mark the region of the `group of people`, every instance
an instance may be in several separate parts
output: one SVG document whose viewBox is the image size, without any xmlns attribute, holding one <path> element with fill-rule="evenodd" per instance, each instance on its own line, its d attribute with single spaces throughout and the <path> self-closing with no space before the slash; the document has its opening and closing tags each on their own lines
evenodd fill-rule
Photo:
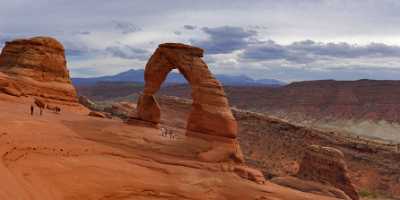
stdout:
<svg viewBox="0 0 400 200">
<path fill-rule="evenodd" d="M 169 137 L 171 139 L 175 139 L 176 137 L 173 131 L 163 127 L 159 130 L 161 131 L 161 136 L 165 137 Z"/>
<path fill-rule="evenodd" d="M 31 116 L 33 116 L 35 112 L 35 107 L 38 107 L 40 116 L 43 115 L 43 112 L 46 107 L 47 109 L 52 111 L 57 114 L 61 112 L 61 108 L 60 108 L 57 106 L 52 106 L 47 104 L 47 105 L 42 102 L 38 100 L 34 100 L 36 101 L 32 104 L 31 104 L 30 108 L 30 112 Z"/>
<path fill-rule="evenodd" d="M 35 106 L 32 104 L 31 104 L 30 109 L 30 113 L 33 117 L 35 110 Z M 37 107 L 39 108 L 39 112 L 41 116 L 43 113 L 43 108 L 41 107 Z"/>
</svg>

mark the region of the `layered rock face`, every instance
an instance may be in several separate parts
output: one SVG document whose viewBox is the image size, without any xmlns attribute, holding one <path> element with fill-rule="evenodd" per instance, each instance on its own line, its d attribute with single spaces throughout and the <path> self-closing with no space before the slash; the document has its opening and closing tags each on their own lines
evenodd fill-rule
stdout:
<svg viewBox="0 0 400 200">
<path fill-rule="evenodd" d="M 0 55 L 0 90 L 5 93 L 17 96 L 31 96 L 42 97 L 46 99 L 68 103 L 77 103 L 77 97 L 75 89 L 71 83 L 68 70 L 66 66 L 65 51 L 63 45 L 55 39 L 48 37 L 36 37 L 28 39 L 20 39 L 12 41 L 6 43 Z"/>
<path fill-rule="evenodd" d="M 254 87 L 229 87 L 225 89 L 229 96 L 231 104 L 243 109 L 250 109 L 263 112 L 293 121 L 299 122 L 313 120 L 329 122 L 334 119 L 345 120 L 367 120 L 378 121 L 383 120 L 391 122 L 400 122 L 400 109 L 399 105 L 400 99 L 400 81 L 394 80 L 369 80 L 347 81 L 322 80 L 310 81 L 295 82 L 283 87 L 276 88 L 266 87 L 260 87 L 255 89 Z"/>
<path fill-rule="evenodd" d="M 348 174 L 348 169 L 344 159 L 344 156 L 342 152 L 336 149 L 328 147 L 323 147 L 316 145 L 310 145 L 306 151 L 299 170 L 298 174 L 296 176 L 301 179 L 326 184 L 340 189 L 345 192 L 348 196 L 354 200 L 358 200 L 359 198 L 357 193 L 352 183 Z"/>
<path fill-rule="evenodd" d="M 231 112 L 225 93 L 219 81 L 215 79 L 202 59 L 203 53 L 202 49 L 182 44 L 168 43 L 166 44 L 161 44 L 152 56 L 146 66 L 145 73 L 145 87 L 144 92 L 138 103 L 138 117 L 143 120 L 157 124 L 160 120 L 160 111 L 159 106 L 153 96 L 158 90 L 170 71 L 176 68 L 182 73 L 191 86 L 192 90 L 192 96 L 193 100 L 192 109 L 188 119 L 187 128 L 188 134 L 201 134 L 234 139 L 237 137 L 237 123 Z"/>
</svg>

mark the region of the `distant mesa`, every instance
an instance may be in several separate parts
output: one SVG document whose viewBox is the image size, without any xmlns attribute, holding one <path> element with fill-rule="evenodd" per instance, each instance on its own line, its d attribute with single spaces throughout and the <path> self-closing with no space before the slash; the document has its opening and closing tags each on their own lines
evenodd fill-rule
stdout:
<svg viewBox="0 0 400 200">
<path fill-rule="evenodd" d="M 72 81 L 75 86 L 83 86 L 94 85 L 101 82 L 115 83 L 120 82 L 127 82 L 144 83 L 144 70 L 140 69 L 131 69 L 126 71 L 119 73 L 115 75 L 95 77 L 85 78 L 72 78 Z M 266 86 L 277 87 L 281 86 L 286 85 L 286 83 L 278 80 L 270 79 L 254 79 L 245 75 L 237 75 L 219 74 L 215 74 L 215 78 L 219 80 L 224 86 Z M 184 77 L 180 74 L 175 72 L 171 72 L 165 80 L 165 84 L 188 84 Z"/>
<path fill-rule="evenodd" d="M 76 90 L 71 83 L 69 72 L 66 65 L 65 51 L 63 45 L 54 38 L 46 37 L 35 37 L 28 39 L 19 39 L 7 42 L 0 55 L 0 89 L 3 93 L 15 96 L 28 96 L 39 97 L 44 99 L 62 104 L 78 105 Z"/>
</svg>

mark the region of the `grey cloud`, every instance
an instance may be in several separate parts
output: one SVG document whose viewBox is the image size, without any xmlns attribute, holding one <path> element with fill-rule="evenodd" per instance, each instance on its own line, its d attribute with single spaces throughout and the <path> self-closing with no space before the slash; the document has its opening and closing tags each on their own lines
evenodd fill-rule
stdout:
<svg viewBox="0 0 400 200">
<path fill-rule="evenodd" d="M 200 47 L 205 49 L 206 53 L 213 54 L 219 54 L 232 53 L 233 51 L 240 50 L 246 48 L 251 40 L 251 38 L 257 35 L 257 32 L 252 30 L 246 30 L 242 27 L 226 26 L 222 26 L 220 27 L 216 27 L 212 28 L 206 27 L 202 28 L 202 31 L 210 37 L 206 40 L 200 41 L 192 41 L 193 44 Z"/>
<path fill-rule="evenodd" d="M 98 53 L 97 52 L 97 51 L 86 46 L 82 43 L 78 41 L 74 40 L 70 40 L 66 39 L 67 40 L 62 40 L 63 45 L 65 49 L 66 56 L 71 59 L 76 58 L 88 56 L 90 54 Z"/>
<path fill-rule="evenodd" d="M 293 62 L 300 63 L 307 63 L 313 61 L 312 55 L 310 55 L 305 51 L 299 51 L 293 50 L 286 46 L 277 44 L 277 43 L 271 40 L 266 42 L 262 42 L 258 44 L 254 44 L 245 49 L 240 58 L 254 61 L 273 60 L 277 60 L 281 59 Z"/>
<path fill-rule="evenodd" d="M 344 42 L 340 43 L 318 43 L 310 40 L 306 40 L 308 41 L 296 42 L 288 46 L 289 49 L 306 52 L 316 55 L 336 57 L 343 58 L 355 58 L 367 56 L 378 57 L 396 57 L 400 56 L 400 46 L 392 46 L 380 43 L 371 43 L 367 45 L 362 46 L 358 45 L 352 45 Z"/>
<path fill-rule="evenodd" d="M 128 22 L 122 21 L 113 20 L 112 22 L 115 28 L 116 29 L 120 31 L 121 31 L 122 34 L 127 34 L 136 32 L 141 31 L 141 28 L 132 23 Z"/>
<path fill-rule="evenodd" d="M 81 31 L 76 34 L 83 35 L 89 35 L 92 33 L 89 31 Z"/>
<path fill-rule="evenodd" d="M 400 46 L 395 46 L 378 43 L 371 43 L 367 45 L 353 45 L 346 43 L 320 43 L 309 40 L 305 41 L 295 42 L 289 45 L 280 45 L 273 41 L 269 41 L 253 45 L 244 50 L 244 51 L 240 58 L 256 61 L 269 60 L 276 60 L 281 59 L 297 63 L 309 63 L 317 60 L 332 59 L 341 59 L 346 58 L 351 59 L 368 57 L 369 58 L 377 58 L 400 57 Z"/>
<path fill-rule="evenodd" d="M 248 68 L 246 65 L 246 70 L 245 72 L 235 68 L 230 69 L 229 72 L 236 74 L 244 74 L 250 76 L 254 78 L 268 78 L 280 80 L 288 82 L 296 81 L 309 80 L 323 80 L 327 79 L 344 80 L 374 79 L 379 80 L 398 80 L 400 75 L 400 70 L 396 69 L 388 68 L 383 67 L 378 69 L 358 66 L 351 66 L 343 68 L 339 67 L 331 66 L 333 67 L 327 66 L 325 70 L 316 70 L 309 67 L 299 67 L 295 68 L 291 67 L 287 67 L 276 65 L 270 65 L 263 68 Z"/>
<path fill-rule="evenodd" d="M 268 27 L 264 25 L 253 25 L 248 27 L 258 30 L 264 30 L 268 29 Z"/>
<path fill-rule="evenodd" d="M 184 29 L 191 30 L 195 30 L 197 27 L 193 25 L 184 25 Z"/>
<path fill-rule="evenodd" d="M 65 53 L 67 57 L 75 57 L 82 56 L 87 54 L 87 52 L 82 50 L 76 49 L 65 49 Z"/>
<path fill-rule="evenodd" d="M 150 54 L 150 52 L 144 49 L 143 49 L 132 47 L 128 45 L 124 45 L 122 46 L 115 46 L 107 47 L 105 50 L 105 52 L 112 55 L 113 56 L 125 59 L 132 59 L 143 60 L 147 60 Z"/>
</svg>

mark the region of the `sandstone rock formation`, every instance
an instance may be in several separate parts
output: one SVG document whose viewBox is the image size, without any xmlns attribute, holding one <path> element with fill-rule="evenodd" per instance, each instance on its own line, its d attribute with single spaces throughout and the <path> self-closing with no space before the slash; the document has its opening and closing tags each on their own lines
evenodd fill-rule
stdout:
<svg viewBox="0 0 400 200">
<path fill-rule="evenodd" d="M 146 121 L 155 125 L 159 124 L 160 122 L 161 113 L 160 111 L 160 107 L 155 98 L 153 95 L 149 95 L 143 94 L 145 95 L 140 96 L 137 103 L 138 105 L 137 112 L 138 116 L 141 120 Z"/>
<path fill-rule="evenodd" d="M 311 181 L 317 182 L 332 186 L 340 189 L 345 192 L 348 196 L 354 200 L 358 200 L 359 198 L 357 193 L 349 177 L 348 172 L 347 166 L 344 160 L 344 154 L 340 151 L 336 149 L 328 147 L 323 147 L 316 145 L 311 145 L 306 151 L 303 160 L 302 160 L 298 174 L 296 176 L 301 179 Z"/>
<path fill-rule="evenodd" d="M 203 55 L 203 50 L 199 48 L 187 45 L 174 43 L 161 44 L 151 57 L 145 68 L 145 86 L 144 91 L 138 102 L 137 114 L 139 119 L 145 121 L 155 124 L 160 123 L 160 108 L 154 96 L 153 95 L 157 92 L 171 70 L 176 69 L 180 71 L 191 86 L 193 103 L 191 112 L 188 118 L 187 127 L 187 135 L 202 137 L 208 140 L 221 140 L 230 144 L 228 148 L 237 158 L 241 157 L 236 143 L 237 131 L 237 123 L 231 111 L 223 88 L 219 81 L 215 79 L 202 59 Z M 226 148 L 214 147 L 209 151 L 199 156 L 205 160 L 211 161 L 220 160 L 221 153 L 226 154 Z"/>
<path fill-rule="evenodd" d="M 203 49 L 182 44 L 165 43 L 167 44 L 161 44 L 152 56 L 146 66 L 145 77 L 145 88 L 138 104 L 138 118 L 155 123 L 159 123 L 160 119 L 160 109 L 153 96 L 158 90 L 170 71 L 177 68 L 188 81 L 192 88 L 192 95 L 193 101 L 192 110 L 188 120 L 187 128 L 189 132 L 192 132 L 235 139 L 237 135 L 237 124 L 232 114 L 226 97 L 221 84 L 213 77 L 207 66 L 201 58 L 203 55 Z"/>
<path fill-rule="evenodd" d="M 341 190 L 331 186 L 327 185 L 325 185 L 311 181 L 302 180 L 298 178 L 289 176 L 286 177 L 279 177 L 271 179 L 271 182 L 275 183 L 279 185 L 287 187 L 304 192 L 308 193 L 312 193 L 327 196 L 346 200 L 350 200 L 352 199 Z"/>
<path fill-rule="evenodd" d="M 127 102 L 117 102 L 115 103 L 114 103 L 110 106 L 104 108 L 103 111 L 107 113 L 109 113 L 114 116 L 116 116 L 122 119 L 127 119 L 131 116 L 134 116 L 136 113 L 136 104 L 131 103 Z"/>
<path fill-rule="evenodd" d="M 85 96 L 79 96 L 78 100 L 80 104 L 81 104 L 87 108 L 91 110 L 96 110 L 96 104 L 88 98 Z"/>
<path fill-rule="evenodd" d="M 95 111 L 91 111 L 89 114 L 89 116 L 101 118 L 106 118 L 107 116 L 103 113 Z"/>
<path fill-rule="evenodd" d="M 77 104 L 77 97 L 75 89 L 72 85 L 70 80 L 69 73 L 66 66 L 65 51 L 63 45 L 53 38 L 45 37 L 35 37 L 30 39 L 18 39 L 13 41 L 7 42 L 0 55 L 0 91 L 15 96 L 28 96 L 41 97 L 47 100 L 57 101 L 66 104 Z"/>
<path fill-rule="evenodd" d="M 238 175 L 243 178 L 247 179 L 260 184 L 264 184 L 266 181 L 263 174 L 259 171 L 248 167 L 246 166 L 236 166 L 233 171 Z"/>
</svg>

